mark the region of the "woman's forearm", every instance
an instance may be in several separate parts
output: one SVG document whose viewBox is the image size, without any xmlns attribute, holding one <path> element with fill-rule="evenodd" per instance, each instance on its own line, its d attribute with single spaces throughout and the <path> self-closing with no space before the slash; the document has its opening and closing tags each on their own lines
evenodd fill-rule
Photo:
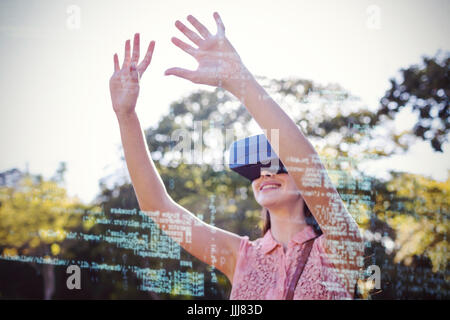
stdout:
<svg viewBox="0 0 450 320">
<path fill-rule="evenodd" d="M 325 168 L 313 146 L 301 130 L 295 123 L 267 93 L 263 87 L 257 83 L 256 79 L 249 73 L 242 80 L 227 88 L 233 94 L 242 102 L 258 124 L 265 132 L 269 141 L 292 177 L 323 231 L 329 234 L 334 227 L 344 222 L 348 237 L 359 236 L 357 224 L 347 211 L 337 191 L 331 183 Z M 272 135 L 272 129 L 278 130 L 278 134 Z M 336 203 L 340 206 L 340 210 L 334 210 Z M 313 179 L 313 184 L 307 181 Z"/>
<path fill-rule="evenodd" d="M 140 124 L 136 112 L 132 112 L 128 114 L 116 114 L 118 120 L 124 152 L 126 162 L 131 179 L 141 210 L 150 211 L 162 210 L 168 202 L 169 197 L 162 180 L 158 173 L 149 153 Z"/>
<path fill-rule="evenodd" d="M 243 103 L 249 112 L 262 129 L 267 130 L 268 139 L 271 144 L 277 151 L 280 159 L 285 159 L 299 155 L 303 158 L 315 157 L 317 153 L 315 149 L 309 141 L 293 121 L 266 92 L 265 90 L 247 70 L 244 76 L 227 89 Z M 278 130 L 279 139 L 275 142 L 276 136 L 272 138 L 271 130 Z M 284 161 L 285 165 L 288 162 Z"/>
<path fill-rule="evenodd" d="M 170 224 L 176 225 L 180 223 L 183 227 L 183 231 L 176 234 L 166 233 L 168 235 L 188 252 L 202 261 L 216 267 L 232 281 L 241 237 L 229 232 L 207 224 L 201 220 L 192 213 L 178 204 L 169 196 L 150 156 L 145 142 L 137 115 L 134 112 L 125 116 L 117 116 L 119 123 L 124 152 L 128 168 L 141 210 L 146 211 L 156 211 L 173 214 L 169 216 L 155 215 L 149 215 L 160 229 L 166 232 L 171 230 Z M 212 255 L 212 249 L 217 250 Z"/>
</svg>

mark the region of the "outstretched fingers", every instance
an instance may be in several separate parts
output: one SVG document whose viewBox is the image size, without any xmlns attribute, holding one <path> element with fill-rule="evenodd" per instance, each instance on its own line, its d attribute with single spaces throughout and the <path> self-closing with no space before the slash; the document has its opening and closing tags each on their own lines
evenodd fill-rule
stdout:
<svg viewBox="0 0 450 320">
<path fill-rule="evenodd" d="M 114 63 L 114 72 L 116 72 L 120 70 L 119 60 L 118 57 L 117 53 L 115 54 L 114 55 L 114 59 L 113 57 Z"/>
<path fill-rule="evenodd" d="M 221 19 L 220 15 L 216 12 L 215 11 L 213 15 L 217 25 L 217 34 L 220 36 L 224 36 L 225 32 L 225 27 Z"/>
<path fill-rule="evenodd" d="M 196 29 L 204 39 L 207 39 L 212 36 L 208 29 L 194 17 L 191 15 L 190 14 L 187 18 L 187 19 Z"/>
<path fill-rule="evenodd" d="M 133 51 L 132 55 L 131 62 L 137 64 L 139 60 L 140 52 L 140 40 L 139 33 L 136 33 L 134 36 L 133 47 Z"/>
<path fill-rule="evenodd" d="M 123 63 L 122 68 L 123 69 L 128 69 L 130 65 L 130 40 L 127 40 L 125 44 L 125 54 Z"/>
<path fill-rule="evenodd" d="M 172 37 L 171 40 L 175 45 L 187 53 L 195 57 L 196 49 L 191 46 L 190 45 L 175 37 Z"/>
<path fill-rule="evenodd" d="M 140 64 L 138 65 L 137 69 L 141 77 L 142 77 L 142 75 L 145 71 L 150 63 L 151 62 L 154 49 L 155 45 L 155 41 L 151 41 L 148 47 L 147 52 L 144 58 Z"/>
<path fill-rule="evenodd" d="M 199 35 L 184 25 L 181 21 L 177 20 L 175 23 L 175 26 L 194 43 L 198 46 L 204 41 Z"/>
<path fill-rule="evenodd" d="M 190 81 L 195 82 L 195 71 L 185 69 L 175 67 L 177 68 L 172 68 L 168 69 L 165 71 L 165 75 L 172 75 L 189 80 Z"/>
</svg>

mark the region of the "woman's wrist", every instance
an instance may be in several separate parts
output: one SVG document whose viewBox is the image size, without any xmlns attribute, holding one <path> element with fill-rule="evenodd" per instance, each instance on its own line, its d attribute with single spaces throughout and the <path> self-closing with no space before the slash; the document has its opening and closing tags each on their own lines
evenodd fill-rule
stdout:
<svg viewBox="0 0 450 320">
<path fill-rule="evenodd" d="M 245 97 L 248 90 L 254 87 L 256 81 L 252 74 L 248 70 L 245 66 L 242 66 L 240 72 L 230 79 L 225 83 L 224 88 L 238 99 L 242 101 Z"/>
<path fill-rule="evenodd" d="M 261 96 L 266 94 L 264 90 L 253 76 L 249 72 L 246 76 L 236 80 L 228 91 L 232 94 L 245 105 L 250 101 L 255 99 L 255 96 Z"/>
<path fill-rule="evenodd" d="M 137 115 L 135 109 L 132 109 L 134 110 L 123 112 L 125 111 L 119 112 L 115 112 L 117 118 L 119 122 L 121 122 L 129 120 L 133 118 L 137 117 Z"/>
</svg>

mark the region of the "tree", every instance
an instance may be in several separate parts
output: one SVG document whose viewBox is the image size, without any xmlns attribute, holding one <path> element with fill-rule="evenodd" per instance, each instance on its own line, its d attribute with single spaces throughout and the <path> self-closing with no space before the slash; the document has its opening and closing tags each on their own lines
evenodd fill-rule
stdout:
<svg viewBox="0 0 450 320">
<path fill-rule="evenodd" d="M 383 157 L 406 149 L 410 146 L 395 132 L 376 130 L 384 125 L 382 113 L 370 110 L 358 99 L 336 84 L 324 86 L 302 79 L 271 80 L 260 77 L 262 83 L 317 147 L 333 180 L 350 211 L 366 234 L 375 235 L 373 239 L 366 239 L 368 259 L 366 263 L 380 265 L 384 271 L 385 282 L 391 284 L 377 297 L 392 298 L 425 297 L 446 297 L 447 291 L 435 288 L 435 293 L 418 293 L 411 289 L 400 291 L 392 285 L 400 276 L 403 284 L 407 283 L 403 275 L 420 269 L 423 273 L 422 281 L 441 280 L 448 264 L 446 253 L 448 248 L 446 218 L 448 214 L 448 182 L 440 183 L 420 176 L 393 172 L 390 181 L 380 181 L 357 170 L 353 163 L 369 157 Z M 259 206 L 251 195 L 252 191 L 248 181 L 227 168 L 215 151 L 226 151 L 226 141 L 219 142 L 213 133 L 219 131 L 224 137 L 226 129 L 234 129 L 235 138 L 256 134 L 259 130 L 243 106 L 220 88 L 213 91 L 197 91 L 171 104 L 168 114 L 155 126 L 146 130 L 146 139 L 157 167 L 172 198 L 206 221 L 224 229 L 255 239 L 260 236 L 260 228 L 263 222 Z M 65 164 L 61 163 L 60 168 L 50 182 L 43 179 L 28 180 L 24 185 L 0 188 L 0 250 L 4 256 L 20 254 L 47 256 L 63 256 L 82 261 L 112 263 L 153 268 L 164 268 L 169 272 L 180 268 L 180 261 L 175 259 L 145 258 L 136 255 L 133 250 L 110 243 L 63 239 L 66 231 L 98 234 L 119 231 L 129 234 L 137 232 L 133 227 L 97 223 L 87 207 L 68 198 L 64 189 L 57 184 L 64 181 Z M 173 298 L 171 294 L 159 294 L 139 291 L 141 281 L 135 274 L 116 272 L 95 272 L 87 275 L 92 279 L 84 298 Z M 132 185 L 127 182 L 121 182 L 110 187 L 100 180 L 101 191 L 94 206 L 102 209 L 105 220 L 112 219 L 111 208 L 139 208 Z M 216 271 L 217 281 L 213 277 L 213 270 L 182 250 L 180 260 L 191 260 L 193 266 L 185 269 L 201 272 L 205 277 L 205 298 L 224 299 L 228 298 L 231 287 L 225 276 Z M 205 157 L 198 163 L 175 148 L 174 131 L 182 129 L 192 133 L 200 128 L 204 134 L 203 148 Z M 45 297 L 66 297 L 67 293 L 58 286 L 51 288 L 55 272 L 50 265 L 36 266 L 41 268 L 45 277 Z M 68 215 L 58 211 L 58 207 L 72 213 L 81 208 L 84 214 Z M 193 134 L 189 145 L 193 148 L 198 141 Z M 372 292 L 369 286 L 364 294 Z"/>
<path fill-rule="evenodd" d="M 385 94 L 381 100 L 381 104 L 377 114 L 377 118 L 385 115 L 391 118 L 403 108 L 407 106 L 418 113 L 418 121 L 412 131 L 414 135 L 426 141 L 429 141 L 434 150 L 442 152 L 442 144 L 448 141 L 448 132 L 450 128 L 450 123 L 449 119 L 450 115 L 449 107 L 450 87 L 450 54 L 447 52 L 444 54 L 437 53 L 434 57 L 423 56 L 423 62 L 419 65 L 413 65 L 405 69 L 400 69 L 400 79 L 390 78 L 391 87 Z"/>
<path fill-rule="evenodd" d="M 67 231 L 81 224 L 81 215 L 76 213 L 78 209 L 84 208 L 78 201 L 67 196 L 67 192 L 54 181 L 47 181 L 38 176 L 24 175 L 18 186 L 0 187 L 0 252 L 5 256 L 30 255 L 34 256 L 47 257 L 57 256 L 64 253 L 63 242 Z M 32 264 L 42 274 L 44 282 L 44 299 L 51 299 L 55 291 L 55 285 L 54 264 Z"/>
<path fill-rule="evenodd" d="M 447 236 L 450 231 L 448 220 L 450 216 L 450 176 L 443 182 L 433 180 L 420 175 L 406 173 L 392 172 L 393 178 L 386 185 L 387 194 L 377 194 L 378 200 L 374 209 L 376 214 L 390 225 L 396 232 L 396 245 L 398 249 L 395 256 L 395 262 L 403 262 L 407 265 L 411 265 L 414 256 L 425 255 L 430 258 L 433 272 L 439 271 L 443 272 L 449 268 L 448 252 L 450 248 Z"/>
</svg>

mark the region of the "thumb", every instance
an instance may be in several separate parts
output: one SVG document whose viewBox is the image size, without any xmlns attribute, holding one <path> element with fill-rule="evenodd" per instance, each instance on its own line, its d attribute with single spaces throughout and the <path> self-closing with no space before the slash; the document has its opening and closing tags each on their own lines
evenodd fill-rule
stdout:
<svg viewBox="0 0 450 320">
<path fill-rule="evenodd" d="M 192 82 L 196 83 L 196 75 L 195 71 L 188 70 L 181 68 L 169 68 L 171 69 L 167 69 L 164 74 L 167 75 L 172 75 L 189 80 Z"/>
</svg>

